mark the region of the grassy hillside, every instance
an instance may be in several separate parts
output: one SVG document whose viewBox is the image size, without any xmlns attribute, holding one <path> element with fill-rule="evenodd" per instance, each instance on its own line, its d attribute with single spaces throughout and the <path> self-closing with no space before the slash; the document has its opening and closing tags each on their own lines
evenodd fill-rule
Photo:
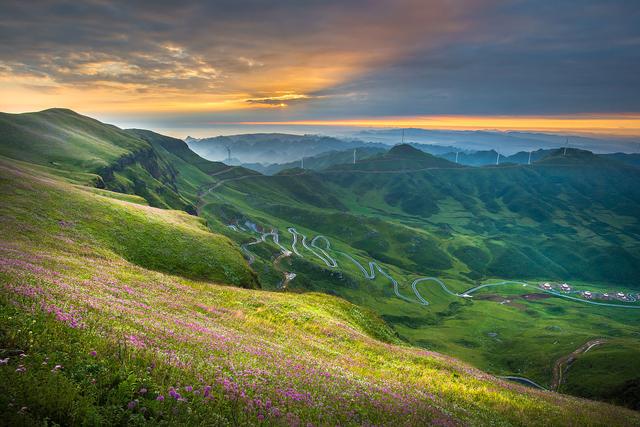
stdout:
<svg viewBox="0 0 640 427">
<path fill-rule="evenodd" d="M 626 343 L 619 352 L 632 359 L 640 343 L 635 332 L 640 325 L 637 310 L 597 307 L 540 294 L 536 284 L 545 281 L 569 281 L 580 289 L 602 292 L 624 291 L 635 295 L 640 262 L 639 175 L 634 169 L 578 151 L 568 150 L 567 155 L 529 166 L 506 166 L 482 168 L 429 168 L 425 171 L 376 169 L 354 171 L 347 167 L 319 172 L 292 170 L 285 175 L 228 182 L 206 197 L 204 217 L 223 217 L 226 224 L 255 223 L 260 230 L 279 230 L 279 242 L 290 250 L 294 239 L 287 230 L 290 226 L 307 236 L 307 244 L 319 233 L 331 240 L 329 252 L 337 261 L 337 268 L 330 267 L 297 240 L 300 254 L 273 262 L 282 250 L 270 240 L 247 248 L 257 257 L 253 266 L 265 287 L 277 288 L 283 285 L 283 270 L 297 275 L 286 287 L 293 292 L 317 291 L 340 296 L 382 315 L 401 338 L 413 344 L 455 356 L 498 375 L 526 376 L 547 387 L 551 385 L 554 362 L 588 341 L 601 337 L 616 338 Z M 426 307 L 419 304 L 410 283 L 421 275 L 439 278 L 457 293 L 475 286 L 509 279 L 528 283 L 528 289 L 514 283 L 511 287 L 482 290 L 472 299 L 463 300 L 445 293 L 433 281 L 418 285 L 418 292 L 431 303 Z M 600 383 L 618 391 L 623 378 L 606 375 L 607 366 L 595 371 L 582 388 L 566 387 L 569 392 L 597 396 L 619 402 L 623 400 L 597 392 Z M 395 295 L 391 282 L 380 274 L 370 281 L 343 252 L 352 256 L 368 269 L 368 261 L 376 261 L 399 282 L 398 292 L 409 302 Z M 259 234 L 220 229 L 238 242 L 251 243 Z M 640 368 L 630 364 L 625 374 L 629 379 L 640 375 Z"/>
<path fill-rule="evenodd" d="M 639 273 L 640 204 L 639 169 L 578 150 L 551 153 L 531 166 L 463 167 L 403 145 L 383 154 L 318 172 L 293 168 L 272 176 L 201 159 L 183 141 L 142 130 L 123 131 L 66 110 L 49 110 L 27 115 L 5 115 L 1 126 L 16 137 L 0 139 L 1 226 L 2 315 L 6 317 L 0 337 L 9 365 L 4 383 L 20 382 L 22 388 L 6 390 L 7 408 L 23 402 L 28 409 L 10 413 L 13 424 L 51 417 L 64 423 L 133 423 L 144 420 L 217 420 L 213 424 L 297 423 L 298 418 L 317 424 L 328 416 L 342 424 L 428 424 L 526 424 L 541 417 L 546 424 L 620 423 L 609 407 L 590 404 L 581 409 L 575 400 L 505 385 L 452 360 L 403 345 L 410 344 L 454 356 L 494 374 L 525 376 L 549 388 L 555 362 L 593 339 L 607 339 L 607 344 L 581 356 L 566 376 L 559 390 L 635 407 L 635 386 L 640 367 L 622 362 L 633 358 L 639 347 L 637 310 L 598 306 L 541 293 L 536 282 L 569 280 L 579 290 L 632 293 Z M 168 398 L 169 386 L 182 389 L 195 382 L 212 388 L 216 404 L 198 394 Z M 455 293 L 506 279 L 516 280 L 499 287 L 486 287 L 466 299 Z M 105 143 L 116 153 L 96 165 L 80 159 L 97 155 Z M 69 398 L 55 400 L 39 384 L 64 389 Z M 32 341 L 21 334 L 31 315 L 37 318 Z M 282 293 L 243 291 L 218 284 L 278 290 Z M 50 354 L 63 361 L 64 370 L 48 367 Z M 11 350 L 31 347 L 22 363 Z M 616 360 L 618 375 L 608 375 L 607 360 Z M 65 138 L 72 138 L 78 152 L 66 153 Z M 50 152 L 39 142 L 59 138 Z M 98 363 L 90 353 L 92 347 L 105 355 Z M 151 363 L 162 367 L 157 374 L 147 370 Z M 155 207 L 173 207 L 198 216 Z M 499 400 L 509 409 L 496 409 Z"/>
<path fill-rule="evenodd" d="M 0 113 L 0 155 L 33 163 L 67 169 L 95 172 L 110 166 L 122 158 L 150 148 L 148 144 L 113 126 L 109 126 L 90 118 L 65 109 L 50 109 L 35 113 L 15 114 Z"/>
<path fill-rule="evenodd" d="M 183 210 L 192 214 L 196 213 L 200 193 L 221 179 L 248 174 L 248 170 L 241 168 L 231 168 L 221 163 L 208 161 L 193 153 L 183 141 L 143 130 L 130 130 L 126 131 L 65 109 L 50 109 L 39 112 L 20 114 L 0 114 L 0 155 L 42 166 L 48 171 L 76 182 L 143 197 L 150 206 Z"/>
<path fill-rule="evenodd" d="M 79 245 L 87 245 L 87 251 L 94 245 L 101 251 L 108 250 L 135 264 L 151 269 L 193 278 L 214 280 L 246 287 L 258 287 L 253 273 L 246 264 L 236 246 L 226 237 L 209 232 L 201 219 L 190 216 L 183 212 L 162 210 L 144 206 L 130 196 L 128 200 L 117 193 L 55 181 L 53 175 L 46 175 L 24 166 L 12 166 L 12 161 L 0 158 L 2 170 L 2 186 L 3 202 L 0 207 L 4 223 L 3 238 L 9 241 L 25 241 L 33 248 L 65 247 L 69 238 Z"/>
<path fill-rule="evenodd" d="M 162 210 L 122 200 L 122 195 L 75 186 L 27 166 L 4 160 L 0 164 L 2 238 L 0 245 L 0 347 L 3 353 L 0 368 L 0 405 L 3 421 L 10 425 L 56 424 L 136 424 L 151 423 L 232 425 L 297 424 L 386 425 L 634 425 L 640 422 L 639 414 L 619 408 L 508 384 L 439 354 L 400 345 L 394 333 L 370 311 L 323 294 L 297 295 L 240 289 L 185 277 L 200 277 L 227 283 L 244 276 L 250 283 L 251 276 L 238 254 L 219 237 L 208 232 L 197 219 L 183 213 Z"/>
</svg>

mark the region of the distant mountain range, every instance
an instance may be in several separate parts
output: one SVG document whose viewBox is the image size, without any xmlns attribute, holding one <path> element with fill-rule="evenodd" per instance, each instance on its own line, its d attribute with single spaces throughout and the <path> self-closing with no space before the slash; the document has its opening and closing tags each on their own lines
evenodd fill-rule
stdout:
<svg viewBox="0 0 640 427">
<path fill-rule="evenodd" d="M 397 145 L 402 139 L 402 129 L 371 130 L 354 133 L 349 139 L 315 135 L 296 135 L 279 133 L 263 134 L 245 134 L 199 139 L 188 137 L 184 140 L 192 150 L 208 160 L 221 161 L 230 165 L 241 165 L 265 174 L 273 174 L 286 169 L 299 166 L 303 156 L 309 169 L 316 170 L 343 163 L 350 163 L 353 148 L 360 148 L 362 157 L 388 150 L 389 146 Z M 563 135 L 517 132 L 459 131 L 447 131 L 416 129 L 406 129 L 404 133 L 407 144 L 427 153 L 467 166 L 482 166 L 503 163 L 525 164 L 536 161 L 567 145 L 567 137 Z M 640 144 L 630 139 L 607 139 L 573 136 L 568 139 L 569 147 L 584 149 L 597 153 L 606 154 L 620 161 L 634 165 L 639 165 Z"/>
<path fill-rule="evenodd" d="M 571 136 L 555 134 L 528 132 L 468 131 L 433 130 L 409 128 L 404 130 L 404 141 L 439 146 L 457 147 L 450 151 L 464 150 L 471 151 L 484 151 L 499 148 L 502 154 L 510 155 L 520 151 L 528 151 L 540 149 L 549 149 L 562 147 L 567 144 L 567 137 L 570 146 L 577 148 L 585 149 L 598 153 L 611 153 L 615 152 L 632 153 L 640 152 L 640 140 L 636 138 Z M 392 144 L 401 143 L 403 129 L 378 129 L 355 132 L 348 136 L 362 141 Z"/>
<path fill-rule="evenodd" d="M 188 137 L 184 139 L 192 150 L 208 160 L 223 161 L 227 160 L 230 149 L 232 159 L 244 164 L 258 163 L 265 165 L 279 163 L 285 163 L 299 160 L 303 157 L 310 157 L 321 153 L 351 149 L 364 146 L 382 148 L 388 148 L 384 143 L 370 144 L 360 141 L 344 140 L 332 137 L 312 135 L 274 134 L 248 134 L 198 139 Z"/>
</svg>

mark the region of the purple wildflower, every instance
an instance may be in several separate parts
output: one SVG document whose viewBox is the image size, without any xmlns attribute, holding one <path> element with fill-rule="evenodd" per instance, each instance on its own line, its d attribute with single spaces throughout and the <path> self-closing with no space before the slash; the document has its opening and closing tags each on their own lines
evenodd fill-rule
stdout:
<svg viewBox="0 0 640 427">
<path fill-rule="evenodd" d="M 204 397 L 206 398 L 210 396 L 210 394 L 212 387 L 208 385 L 204 387 Z"/>
<path fill-rule="evenodd" d="M 16 372 L 22 373 L 26 371 L 26 367 L 23 365 L 19 365 L 17 369 L 16 368 Z"/>
<path fill-rule="evenodd" d="M 185 389 L 186 392 L 191 392 L 193 391 L 193 387 L 191 386 L 186 386 Z"/>
<path fill-rule="evenodd" d="M 172 386 L 169 390 L 169 395 L 173 398 L 177 400 L 179 400 L 181 397 L 181 395 L 177 392 L 176 391 Z"/>
<path fill-rule="evenodd" d="M 163 395 L 158 395 L 156 399 L 158 401 L 164 401 L 165 399 Z"/>
<path fill-rule="evenodd" d="M 133 410 L 137 405 L 137 401 L 135 399 L 134 401 L 130 401 L 127 406 L 127 407 L 129 410 Z"/>
<path fill-rule="evenodd" d="M 7 365 L 10 359 L 9 357 L 8 357 L 4 359 L 0 359 L 0 365 Z"/>
<path fill-rule="evenodd" d="M 89 356 L 95 357 L 97 356 L 97 352 L 94 350 L 92 350 L 89 354 L 91 355 Z"/>
<path fill-rule="evenodd" d="M 53 369 L 52 368 L 51 372 L 56 372 L 64 367 L 61 366 L 63 365 L 55 365 Z"/>
<path fill-rule="evenodd" d="M 143 389 L 142 387 L 139 391 L 139 394 L 143 395 L 147 393 L 148 390 L 147 389 L 143 387 Z"/>
</svg>

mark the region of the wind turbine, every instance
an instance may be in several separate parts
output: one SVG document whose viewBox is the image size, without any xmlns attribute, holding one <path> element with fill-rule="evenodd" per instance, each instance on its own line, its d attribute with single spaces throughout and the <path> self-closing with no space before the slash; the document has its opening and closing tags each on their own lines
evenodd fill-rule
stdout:
<svg viewBox="0 0 640 427">
<path fill-rule="evenodd" d="M 497 154 L 496 165 L 499 165 L 500 154 L 498 151 Z"/>
<path fill-rule="evenodd" d="M 530 151 L 529 154 L 528 161 L 528 165 L 532 165 L 531 164 L 532 151 Z"/>
<path fill-rule="evenodd" d="M 455 161 L 456 165 L 458 162 L 458 156 L 459 152 L 456 152 Z"/>
<path fill-rule="evenodd" d="M 569 144 L 569 139 L 570 138 L 566 137 L 566 142 L 563 153 L 563 156 L 566 156 L 566 152 Z"/>
<path fill-rule="evenodd" d="M 402 132 L 402 134 L 401 143 L 404 144 L 404 140 L 405 130 L 403 127 Z"/>
<path fill-rule="evenodd" d="M 301 169 L 304 169 L 304 155 L 301 159 Z"/>
<path fill-rule="evenodd" d="M 225 145 L 225 147 L 227 151 L 228 155 L 227 158 L 227 162 L 230 163 L 231 161 L 231 149 L 229 145 Z"/>
<path fill-rule="evenodd" d="M 356 164 L 356 148 L 354 148 L 353 153 L 353 164 Z"/>
</svg>

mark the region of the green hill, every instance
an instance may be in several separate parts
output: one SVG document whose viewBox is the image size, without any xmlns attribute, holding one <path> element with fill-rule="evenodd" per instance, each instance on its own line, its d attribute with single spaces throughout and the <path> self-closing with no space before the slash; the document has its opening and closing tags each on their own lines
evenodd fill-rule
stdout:
<svg viewBox="0 0 640 427">
<path fill-rule="evenodd" d="M 270 177 L 199 158 L 182 141 L 144 130 L 121 130 L 62 109 L 24 115 L 4 115 L 1 125 L 13 137 L 0 136 L 0 284 L 0 409 L 9 425 L 58 424 L 203 424 L 226 425 L 282 424 L 407 425 L 636 425 L 640 420 L 636 412 L 504 382 L 441 353 L 454 356 L 494 374 L 526 376 L 548 387 L 554 361 L 595 337 L 611 339 L 617 361 L 634 356 L 638 347 L 636 310 L 588 307 L 582 303 L 538 293 L 536 281 L 575 278 L 578 289 L 632 289 L 637 272 L 638 207 L 637 168 L 600 167 L 546 163 L 524 166 L 464 168 L 403 145 L 357 164 L 316 171 L 291 169 Z M 632 406 L 636 401 L 628 395 L 639 371 L 632 365 L 623 376 L 605 379 L 600 368 L 586 381 L 586 365 L 578 365 L 561 390 Z M 528 282 L 479 291 L 470 299 L 455 295 L 474 286 L 511 278 Z M 434 282 L 410 283 L 423 275 L 445 281 L 449 295 Z M 379 274 L 369 280 L 363 273 L 370 260 L 376 261 Z M 85 162 L 105 147 L 116 151 L 94 162 Z M 65 138 L 70 138 L 79 152 L 66 153 Z M 591 356 L 583 361 L 601 366 L 605 358 Z M 49 153 L 41 141 L 57 140 Z"/>
<path fill-rule="evenodd" d="M 423 170 L 433 168 L 457 168 L 461 166 L 417 149 L 409 144 L 401 144 L 393 147 L 386 152 L 360 160 L 355 164 L 349 164 L 337 165 L 326 169 L 329 170 L 374 171 L 384 173 L 384 172 L 411 171 Z"/>
<path fill-rule="evenodd" d="M 636 310 L 600 308 L 538 295 L 537 284 L 546 281 L 577 283 L 578 288 L 610 293 L 622 289 L 636 295 L 640 261 L 640 192 L 638 170 L 585 153 L 576 152 L 576 157 L 524 165 L 472 168 L 395 169 L 352 170 L 353 165 L 321 171 L 289 171 L 286 176 L 263 177 L 228 183 L 216 189 L 215 197 L 207 198 L 208 213 L 221 210 L 215 206 L 233 206 L 235 214 L 225 217 L 229 224 L 256 223 L 260 229 L 280 231 L 280 242 L 290 249 L 293 242 L 290 226 L 307 236 L 307 244 L 319 234 L 330 240 L 329 253 L 339 265 L 333 268 L 297 240 L 299 254 L 277 267 L 271 261 L 281 250 L 269 242 L 250 248 L 257 257 L 253 265 L 265 287 L 277 288 L 283 283 L 278 268 L 296 272 L 296 278 L 286 285 L 291 292 L 320 291 L 342 297 L 380 313 L 406 342 L 459 357 L 494 374 L 524 376 L 549 387 L 554 361 L 575 350 L 579 344 L 601 337 L 618 337 L 628 344 L 622 352 L 630 358 L 640 345 L 634 330 L 640 325 Z M 412 280 L 424 276 L 438 278 L 458 293 L 479 285 L 508 280 L 528 283 L 534 290 L 513 283 L 510 288 L 487 288 L 482 294 L 465 301 L 447 294 L 431 281 L 412 289 Z M 611 390 L 622 390 L 622 384 L 607 377 L 604 369 L 597 371 L 584 388 L 570 387 L 572 392 L 597 394 L 597 383 L 608 384 Z M 391 282 L 381 274 L 370 281 L 346 254 L 355 259 L 368 271 L 368 261 L 375 261 L 398 282 L 397 295 Z M 242 242 L 249 242 L 247 233 L 229 232 L 229 236 Z M 427 307 L 420 306 L 416 291 L 430 303 Z M 401 152 L 394 161 L 402 163 L 407 158 Z M 640 375 L 640 369 L 631 368 L 632 379 Z M 627 400 L 598 395 L 619 402 Z M 324 248 L 324 239 L 315 242 Z M 566 158 L 575 155 L 568 149 Z"/>
<path fill-rule="evenodd" d="M 0 368 L 0 405 L 3 421 L 10 425 L 53 423 L 64 425 L 198 424 L 233 425 L 324 423 L 329 419 L 339 424 L 416 425 L 440 424 L 509 425 L 634 425 L 640 421 L 636 413 L 601 403 L 585 401 L 505 383 L 455 360 L 401 344 L 394 332 L 370 311 L 327 295 L 309 293 L 305 295 L 248 290 L 219 285 L 227 282 L 251 286 L 253 278 L 237 248 L 226 239 L 207 230 L 199 219 L 178 211 L 163 210 L 139 204 L 140 198 L 74 184 L 26 163 L 2 159 L 0 163 L 1 220 L 0 263 L 0 347 L 3 353 Z"/>
</svg>

